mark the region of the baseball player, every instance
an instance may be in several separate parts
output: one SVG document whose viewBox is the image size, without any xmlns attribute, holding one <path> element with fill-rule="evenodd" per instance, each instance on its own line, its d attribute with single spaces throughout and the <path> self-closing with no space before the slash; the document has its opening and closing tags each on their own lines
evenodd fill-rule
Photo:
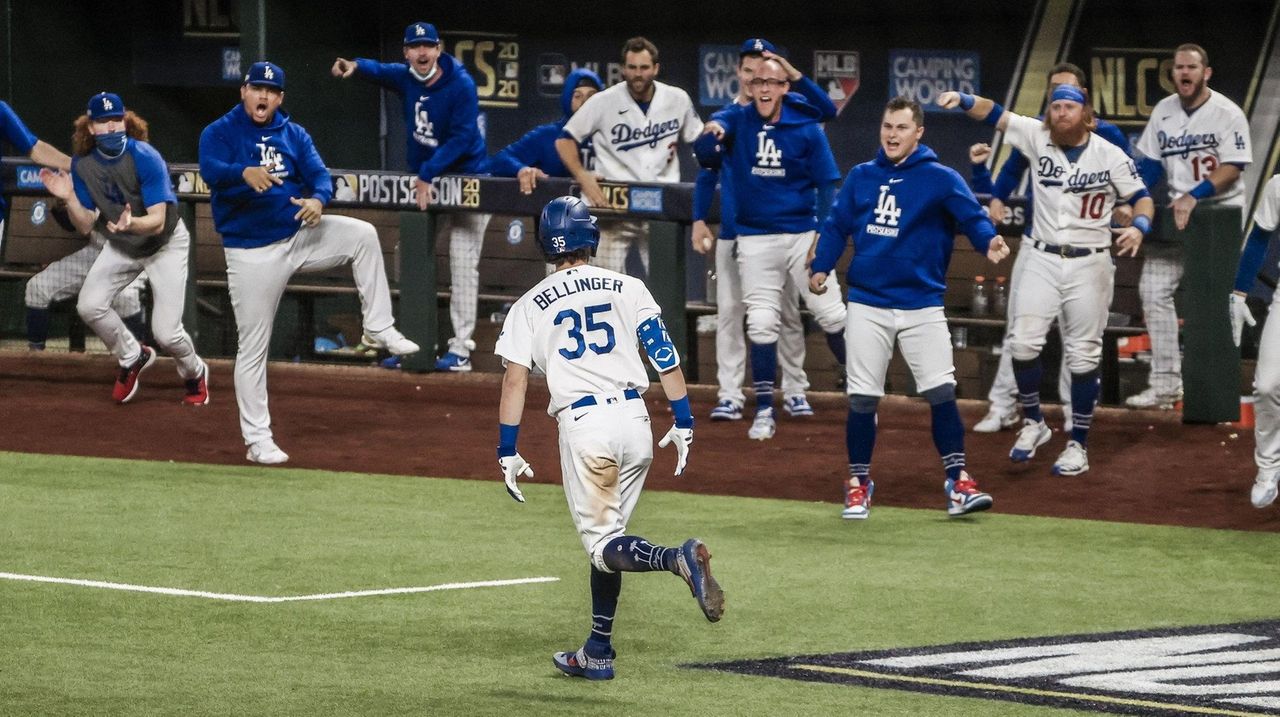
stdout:
<svg viewBox="0 0 1280 717">
<path fill-rule="evenodd" d="M 1234 207 L 1244 208 L 1246 199 L 1242 170 L 1252 161 L 1250 133 L 1245 115 L 1235 103 L 1206 86 L 1213 73 L 1204 48 L 1194 44 L 1182 44 L 1174 52 L 1173 78 L 1176 92 L 1157 103 L 1136 147 L 1141 156 L 1138 166 L 1147 187 L 1155 187 L 1163 174 L 1167 181 L 1176 228 L 1184 230 L 1194 209 L 1200 204 Z M 1145 322 L 1150 336 L 1152 356 L 1148 388 L 1125 401 L 1130 408 L 1172 409 L 1182 397 L 1181 365 L 1174 297 L 1183 273 L 1180 245 L 1158 234 L 1148 246 L 1139 284 Z"/>
<path fill-rule="evenodd" d="M 867 519 L 874 486 L 869 469 L 875 442 L 878 401 L 884 394 L 884 376 L 897 343 L 913 374 L 920 393 L 931 404 L 933 441 L 943 463 L 948 515 L 959 516 L 991 508 L 993 501 L 965 471 L 964 430 L 957 407 L 951 339 L 943 309 L 945 278 L 957 228 L 967 236 L 975 249 L 996 263 L 1008 255 L 1008 248 L 959 174 L 941 164 L 932 150 L 919 142 L 924 132 L 922 107 L 914 101 L 900 96 L 886 104 L 880 129 L 880 150 L 874 160 L 857 165 L 848 173 L 834 208 L 823 225 L 811 266 L 810 289 L 816 293 L 828 291 L 830 275 L 852 235 L 854 254 L 849 267 L 846 336 L 848 351 L 846 391 L 849 399 L 846 438 L 850 476 L 845 482 L 844 519 Z"/>
<path fill-rule="evenodd" d="M 605 87 L 596 72 L 583 68 L 578 68 L 569 73 L 565 80 L 561 95 L 561 107 L 564 114 L 559 120 L 536 127 L 489 159 L 486 169 L 492 176 L 517 177 L 522 194 L 531 194 L 540 179 L 570 176 L 556 149 L 556 140 L 560 137 L 564 124 L 591 97 Z M 594 148 L 589 140 L 579 149 L 580 161 L 590 171 L 594 171 Z"/>
<path fill-rule="evenodd" d="M 723 156 L 727 164 L 736 196 L 735 225 L 738 231 L 737 254 L 751 348 L 751 370 L 756 396 L 756 411 L 748 437 L 765 441 L 776 433 L 772 396 L 777 372 L 777 344 L 781 321 L 781 303 L 796 303 L 799 287 L 808 287 L 806 264 L 818 222 L 827 215 L 839 175 L 829 143 L 818 121 L 822 113 L 788 90 L 790 83 L 786 69 L 775 59 L 762 60 L 750 82 L 753 99 L 752 106 L 733 105 L 714 114 L 694 148 L 703 166 L 716 166 Z M 831 294 L 806 292 L 805 300 L 823 329 L 834 354 L 844 364 L 844 310 L 840 300 L 838 279 L 832 275 L 830 281 Z"/>
<path fill-rule="evenodd" d="M 691 241 L 693 250 L 701 254 L 713 253 L 716 278 L 716 346 L 718 402 L 709 415 L 712 421 L 740 420 L 745 402 L 743 389 L 746 355 L 744 328 L 745 310 L 737 261 L 737 230 L 734 223 L 735 205 L 731 176 L 714 169 L 702 168 L 695 183 Z M 811 416 L 814 411 L 805 394 L 809 385 L 804 369 L 806 349 L 803 324 L 796 302 L 782 301 L 778 359 L 784 410 L 791 416 Z M 751 38 L 744 41 L 740 49 L 737 71 L 739 94 L 723 109 L 751 103 L 750 82 L 761 62 L 773 58 L 783 64 L 793 89 L 821 113 L 821 122 L 836 117 L 836 108 L 824 91 L 778 54 L 774 45 L 764 38 Z M 718 181 L 720 185 L 721 224 L 719 240 L 713 235 L 705 221 Z"/>
<path fill-rule="evenodd" d="M 27 127 L 7 103 L 0 101 L 0 150 L 6 142 L 19 153 L 44 166 L 66 171 L 70 168 L 71 160 L 68 156 L 42 140 L 38 139 Z M 0 193 L 0 237 L 3 237 L 3 230 L 8 207 L 2 191 Z"/>
<path fill-rule="evenodd" d="M 1021 424 L 1017 408 L 1017 386 L 1013 376 L 1011 354 L 1006 331 L 997 373 L 988 395 L 990 403 L 989 412 L 972 428 L 976 432 L 993 433 Z M 1006 159 L 993 184 L 985 164 L 972 162 L 975 192 L 992 194 L 987 211 L 995 223 L 1002 222 L 1007 211 L 1005 203 L 1021 183 L 1029 164 L 1025 156 L 1015 147 Z M 1065 84 L 1085 90 L 1085 74 L 1077 65 L 1063 62 L 1050 69 L 1047 80 L 1046 101 L 1054 88 Z M 1064 350 L 1059 372 L 1059 392 L 1064 420 L 1063 430 L 1069 432 L 1072 427 L 1070 390 L 1071 378 Z M 1096 133 L 1129 154 L 1129 140 L 1119 127 L 1102 119 L 1096 119 Z M 1122 226 L 1131 223 L 1132 207 L 1126 203 L 1116 207 L 1113 223 Z M 1025 213 L 1024 236 L 1031 237 L 1034 201 L 1028 188 Z M 1015 256 L 1013 272 L 1016 276 L 1024 253 Z"/>
<path fill-rule="evenodd" d="M 1006 133 L 1006 139 L 1037 167 L 1032 183 L 1034 202 L 1033 232 L 1022 245 L 1027 257 L 1015 271 L 1010 299 L 1010 351 L 1025 422 L 1009 455 L 1013 462 L 1026 462 L 1052 437 L 1040 411 L 1039 392 L 1042 370 L 1039 356 L 1051 323 L 1060 316 L 1060 330 L 1071 373 L 1072 419 L 1071 437 L 1052 467 L 1054 475 L 1073 476 L 1088 471 L 1087 439 L 1099 390 L 1098 372 L 1104 331 L 1114 287 L 1114 262 L 1110 255 L 1112 209 L 1118 201 L 1134 202 L 1135 214 L 1131 226 L 1115 230 L 1119 256 L 1135 255 L 1150 228 L 1154 205 L 1131 159 L 1122 150 L 1093 133 L 1094 119 L 1084 91 L 1067 84 L 1054 89 L 1043 121 L 1007 112 L 992 100 L 956 92 L 943 92 L 938 101 L 943 108 L 958 108 Z"/>
<path fill-rule="evenodd" d="M 376 230 L 370 223 L 348 217 L 322 214 L 333 192 L 330 175 L 306 130 L 280 108 L 284 99 L 285 72 L 272 62 L 256 62 L 250 68 L 240 89 L 241 103 L 202 130 L 199 148 L 200 173 L 211 189 L 211 205 L 215 226 L 222 238 L 227 267 L 228 287 L 238 331 L 238 350 L 235 365 L 235 389 L 247 460 L 262 464 L 281 464 L 289 458 L 274 442 L 268 406 L 266 364 L 274 318 L 287 283 L 296 272 L 322 271 L 350 263 L 361 302 L 365 344 L 383 348 L 395 355 L 409 355 L 420 349 L 395 328 L 390 294 Z"/>
<path fill-rule="evenodd" d="M 543 369 L 551 397 L 548 411 L 559 423 L 562 481 L 570 511 L 591 565 L 592 626 L 585 644 L 575 651 L 557 652 L 552 661 L 565 674 L 596 680 L 613 678 L 615 656 L 610 639 L 624 572 L 670 571 L 684 579 L 708 621 L 719 621 L 724 609 L 724 594 L 710 571 L 710 552 L 700 540 L 690 538 L 679 547 L 658 546 L 626 531 L 653 457 L 651 424 L 642 395 L 650 383 L 637 351 L 637 339 L 658 374 L 676 421 L 657 445 L 673 445 L 677 452 L 676 476 L 683 472 L 693 437 L 693 419 L 678 355 L 663 324 L 659 307 L 641 280 L 589 264 L 600 235 L 585 202 L 572 196 L 552 200 L 541 213 L 538 242 L 555 271 L 518 300 L 509 311 L 495 349 L 506 365 L 500 404 L 498 457 L 508 492 L 516 501 L 525 502 L 516 480 L 523 475 L 532 477 L 533 471 L 516 448 L 530 370 Z"/>
<path fill-rule="evenodd" d="M 627 39 L 622 50 L 624 82 L 605 89 L 588 100 L 565 125 L 556 146 L 562 162 L 581 187 L 582 197 L 593 207 L 609 207 L 596 175 L 606 180 L 626 182 L 679 182 L 680 174 L 676 153 L 680 140 L 690 143 L 701 133 L 702 124 L 686 91 L 655 80 L 660 70 L 658 48 L 645 37 Z M 612 220 L 601 226 L 600 252 L 595 264 L 614 271 L 624 272 L 627 253 L 632 243 L 639 245 L 641 260 L 648 271 L 648 229 L 646 221 Z M 579 157 L 579 145 L 592 141 L 596 156 L 596 174 L 583 167 Z"/>
<path fill-rule="evenodd" d="M 90 269 L 100 254 L 105 243 L 105 237 L 91 232 L 88 245 L 51 263 L 28 280 L 25 287 L 26 325 L 29 350 L 42 351 L 46 348 L 51 320 L 50 307 L 53 303 L 70 299 L 77 296 Z M 139 343 L 148 343 L 146 322 L 140 294 L 145 282 L 145 271 L 132 282 L 121 290 L 112 301 L 111 307 Z"/>
<path fill-rule="evenodd" d="M 1277 486 L 1280 481 L 1280 319 L 1280 292 L 1274 292 L 1268 320 L 1264 323 L 1255 370 L 1255 460 L 1258 470 L 1251 494 L 1252 505 L 1260 509 L 1271 505 L 1277 497 Z M 1269 179 L 1254 215 L 1254 227 L 1247 236 L 1230 301 L 1234 343 L 1239 347 L 1243 324 L 1256 325 L 1245 300 L 1264 262 L 1268 246 L 1280 223 L 1280 174 Z"/>
<path fill-rule="evenodd" d="M 175 360 L 177 370 L 185 385 L 184 405 L 200 406 L 209 403 L 208 368 L 181 323 L 186 296 L 190 234 L 178 214 L 166 162 L 148 142 L 148 126 L 142 118 L 127 109 L 119 96 L 105 91 L 90 98 L 86 113 L 76 120 L 73 138 L 74 152 L 70 173 L 43 169 L 40 176 L 47 190 L 67 205 L 68 216 L 78 231 L 86 235 L 97 234 L 102 250 L 85 277 L 77 302 L 78 314 L 114 355 L 120 367 L 111 397 L 121 405 L 136 396 L 140 375 L 156 361 L 156 350 L 139 343 L 112 306 L 117 296 L 145 270 L 153 293 L 152 335 L 158 346 Z"/>
<path fill-rule="evenodd" d="M 416 22 L 406 26 L 403 41 L 404 63 L 382 63 L 369 59 L 336 59 L 330 73 L 341 78 L 355 77 L 380 85 L 401 97 L 406 130 L 406 154 L 409 170 L 417 173 L 416 196 L 419 208 L 426 211 L 432 200 L 432 180 L 444 174 L 483 174 L 486 160 L 485 143 L 478 124 L 479 105 L 475 83 L 460 61 L 445 52 L 439 35 L 433 24 Z M 476 344 L 472 338 L 476 326 L 479 282 L 478 267 L 485 230 L 491 217 L 488 213 L 460 212 L 439 215 L 438 236 L 450 236 L 450 270 L 451 284 L 450 315 L 453 331 L 446 353 L 435 361 L 436 371 L 471 372 L 470 355 Z"/>
</svg>

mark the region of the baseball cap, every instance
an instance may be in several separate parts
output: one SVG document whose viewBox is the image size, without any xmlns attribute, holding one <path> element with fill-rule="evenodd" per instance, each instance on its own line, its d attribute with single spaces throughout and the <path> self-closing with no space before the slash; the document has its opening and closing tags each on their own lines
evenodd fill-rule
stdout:
<svg viewBox="0 0 1280 717">
<path fill-rule="evenodd" d="M 763 38 L 750 38 L 744 41 L 740 49 L 740 56 L 750 54 L 762 53 L 766 51 L 777 54 L 780 54 L 774 44 Z"/>
<path fill-rule="evenodd" d="M 87 108 L 87 112 L 91 120 L 123 117 L 126 113 L 125 105 L 119 96 L 113 93 L 101 92 L 90 98 Z"/>
<path fill-rule="evenodd" d="M 404 35 L 404 40 L 403 45 L 408 46 L 422 44 L 438 45 L 440 41 L 439 35 L 434 25 L 423 22 L 415 22 L 406 27 Z"/>
<path fill-rule="evenodd" d="M 285 71 L 277 65 L 266 60 L 252 64 L 245 76 L 243 84 L 258 85 L 278 88 L 283 91 L 285 87 Z"/>
</svg>

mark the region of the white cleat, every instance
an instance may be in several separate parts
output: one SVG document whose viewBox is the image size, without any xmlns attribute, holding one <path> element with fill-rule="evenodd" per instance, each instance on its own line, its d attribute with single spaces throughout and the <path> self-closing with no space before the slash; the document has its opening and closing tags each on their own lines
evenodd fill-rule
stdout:
<svg viewBox="0 0 1280 717">
<path fill-rule="evenodd" d="M 1074 476 L 1079 475 L 1089 470 L 1087 451 L 1081 444 L 1071 439 L 1055 462 L 1052 468 L 1052 474 L 1062 476 Z"/>
<path fill-rule="evenodd" d="M 980 433 L 995 433 L 1018 425 L 1020 418 L 1016 407 L 1005 411 L 993 406 L 984 417 L 972 427 L 972 431 Z"/>
<path fill-rule="evenodd" d="M 249 445 L 246 455 L 246 459 L 252 462 L 265 465 L 276 465 L 286 463 L 290 457 L 278 447 L 270 437 Z"/>
<path fill-rule="evenodd" d="M 1259 470 L 1251 492 L 1251 500 L 1254 507 L 1260 509 L 1268 507 L 1276 500 L 1280 481 L 1280 471 L 1263 471 Z"/>
<path fill-rule="evenodd" d="M 758 410 L 748 431 L 748 437 L 753 440 L 758 440 L 762 441 L 770 439 L 774 436 L 776 429 L 776 425 L 772 407 Z"/>
<path fill-rule="evenodd" d="M 1024 419 L 1024 424 L 1010 453 L 1010 460 L 1016 463 L 1029 461 L 1034 456 L 1038 447 L 1048 442 L 1051 438 L 1052 432 L 1043 420 L 1035 421 L 1028 419 Z"/>
<path fill-rule="evenodd" d="M 1144 409 L 1171 410 L 1175 408 L 1177 403 L 1183 400 L 1183 393 L 1181 389 L 1171 393 L 1161 393 L 1149 387 L 1138 394 L 1128 397 L 1125 402 L 1126 406 L 1133 409 Z"/>
<path fill-rule="evenodd" d="M 420 352 L 420 346 L 407 338 L 395 328 L 393 327 L 373 334 L 363 334 L 362 341 L 365 345 L 377 348 L 384 348 L 390 353 L 397 356 L 407 356 Z"/>
</svg>

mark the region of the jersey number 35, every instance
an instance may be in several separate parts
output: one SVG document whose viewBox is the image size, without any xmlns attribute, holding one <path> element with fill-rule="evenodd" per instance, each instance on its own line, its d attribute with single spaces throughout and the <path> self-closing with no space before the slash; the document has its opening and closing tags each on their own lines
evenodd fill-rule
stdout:
<svg viewBox="0 0 1280 717">
<path fill-rule="evenodd" d="M 572 347 L 559 349 L 559 354 L 570 361 L 581 358 L 588 348 L 598 355 L 606 354 L 612 351 L 616 345 L 615 331 L 610 323 L 596 319 L 598 315 L 612 310 L 611 303 L 586 306 L 581 314 L 573 309 L 566 309 L 559 312 L 554 321 L 554 325 L 568 324 L 567 335 L 573 342 Z M 583 332 L 585 326 L 586 331 L 593 334 L 593 341 L 589 344 Z M 603 334 L 603 343 L 596 342 L 594 334 Z"/>
</svg>

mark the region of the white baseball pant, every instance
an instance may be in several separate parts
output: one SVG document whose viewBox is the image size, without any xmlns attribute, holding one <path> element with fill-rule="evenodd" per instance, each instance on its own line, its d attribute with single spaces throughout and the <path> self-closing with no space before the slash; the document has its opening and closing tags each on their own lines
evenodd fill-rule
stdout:
<svg viewBox="0 0 1280 717">
<path fill-rule="evenodd" d="M 1017 269 L 1010 293 L 1010 353 L 1015 360 L 1030 360 L 1040 355 L 1052 322 L 1058 320 L 1069 372 L 1086 373 L 1098 367 L 1101 359 L 1103 333 L 1107 320 L 1114 287 L 1115 265 L 1108 250 L 1081 257 L 1066 258 L 1033 248 L 1028 244 L 1026 262 Z"/>
<path fill-rule="evenodd" d="M 1256 365 L 1254 385 L 1257 398 L 1255 405 L 1255 461 L 1259 470 L 1270 472 L 1280 470 L 1280 290 L 1273 295 L 1268 318 L 1264 323 Z"/>
<path fill-rule="evenodd" d="M 1006 308 L 1006 331 L 1002 340 L 1002 352 L 999 360 L 996 374 L 988 394 L 990 408 L 1004 414 L 1012 413 L 1018 406 L 1018 389 L 1012 367 L 1012 358 L 1010 338 L 1013 321 L 1012 302 L 1008 302 Z M 1060 361 L 1058 388 L 1064 416 L 1071 416 L 1071 374 L 1067 364 L 1067 355 L 1064 349 Z M 1019 250 L 1015 257 L 1010 279 L 1010 291 L 1018 278 L 1021 268 L 1026 262 L 1024 257 L 1032 251 L 1037 251 L 1027 238 L 1024 242 L 1025 251 Z M 1062 323 L 1059 315 L 1059 327 Z"/>
<path fill-rule="evenodd" d="M 918 393 L 946 384 L 955 384 L 951 337 L 943 307 L 929 307 L 909 310 L 881 308 L 853 302 L 848 302 L 845 332 L 847 359 L 846 393 L 850 395 L 883 396 L 885 377 L 896 343 L 913 374 Z"/>
<path fill-rule="evenodd" d="M 837 333 L 844 327 L 845 319 L 844 303 L 838 279 L 833 271 L 828 274 L 824 285 L 827 291 L 819 296 L 809 290 L 806 262 L 814 231 L 792 234 L 757 235 L 738 238 L 738 262 L 747 317 L 747 335 L 755 344 L 777 343 L 782 322 L 782 303 L 794 303 L 798 293 L 825 333 Z"/>
<path fill-rule="evenodd" d="M 268 404 L 266 367 L 272 330 L 279 303 L 288 282 L 295 273 L 316 272 L 350 264 L 361 304 L 365 333 L 374 334 L 394 325 L 391 298 L 380 245 L 375 228 L 366 221 L 338 215 L 324 215 L 316 227 L 302 227 L 293 237 L 259 248 L 225 248 L 229 292 L 238 330 L 238 349 L 235 364 L 235 389 L 242 433 L 246 446 L 272 437 Z"/>
<path fill-rule="evenodd" d="M 1142 304 L 1145 324 L 1151 340 L 1151 361 L 1149 386 L 1162 395 L 1177 394 L 1182 389 L 1181 370 L 1181 357 L 1179 349 L 1179 330 L 1174 298 L 1183 274 L 1183 262 L 1180 248 L 1148 244 L 1142 248 L 1145 255 L 1139 283 L 1139 292 Z"/>
<path fill-rule="evenodd" d="M 92 233 L 89 244 L 51 263 L 28 280 L 25 289 L 25 306 L 34 309 L 47 309 L 53 303 L 77 296 L 90 269 L 102 251 L 102 235 Z M 132 282 L 123 288 L 112 302 L 112 307 L 120 317 L 133 316 L 142 310 L 140 293 L 145 281 L 145 271 Z"/>
<path fill-rule="evenodd" d="M 449 236 L 450 276 L 451 280 L 450 317 L 454 336 L 449 341 L 449 351 L 463 357 L 469 357 L 474 344 L 472 340 L 477 322 L 479 279 L 479 266 L 485 232 L 492 215 L 487 213 L 459 212 L 439 215 L 437 236 Z"/>
</svg>

